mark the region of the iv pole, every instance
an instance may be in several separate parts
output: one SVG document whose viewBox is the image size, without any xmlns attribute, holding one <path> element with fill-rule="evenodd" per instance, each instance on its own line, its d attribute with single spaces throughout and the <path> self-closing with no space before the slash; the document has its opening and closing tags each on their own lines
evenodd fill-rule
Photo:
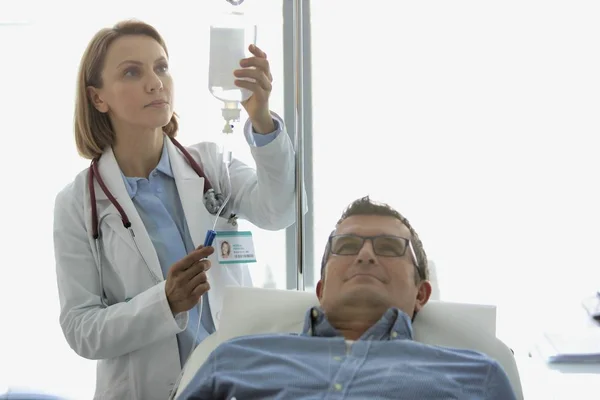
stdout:
<svg viewBox="0 0 600 400">
<path fill-rule="evenodd" d="M 304 161 L 303 141 L 304 137 L 303 86 L 304 77 L 303 60 L 304 44 L 303 40 L 304 36 L 303 21 L 304 18 L 303 7 L 304 0 L 291 0 L 293 3 L 293 66 L 294 88 L 295 133 L 295 147 L 296 197 L 296 237 L 297 241 L 296 246 L 297 252 L 296 256 L 297 274 L 297 290 L 305 291 L 304 272 L 305 250 L 304 219 Z M 245 0 L 225 0 L 234 6 L 242 4 Z"/>
<path fill-rule="evenodd" d="M 303 63 L 304 39 L 303 30 L 303 6 L 304 0 L 293 0 L 293 35 L 294 43 L 293 50 L 294 60 L 293 64 L 294 86 L 295 133 L 295 148 L 296 194 L 296 237 L 297 241 L 296 245 L 297 283 L 297 291 L 305 291 L 304 273 L 305 249 L 304 222 L 304 153 L 303 144 L 304 135 L 303 88 L 304 74 Z"/>
</svg>

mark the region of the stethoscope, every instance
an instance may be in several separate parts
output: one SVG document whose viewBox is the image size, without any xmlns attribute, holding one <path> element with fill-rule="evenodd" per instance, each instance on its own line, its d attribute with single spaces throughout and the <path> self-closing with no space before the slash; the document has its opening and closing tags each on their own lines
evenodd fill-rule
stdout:
<svg viewBox="0 0 600 400">
<path fill-rule="evenodd" d="M 88 187 L 90 196 L 92 229 L 92 236 L 96 245 L 98 266 L 101 290 L 101 301 L 103 306 L 108 307 L 104 290 L 102 264 L 102 242 L 99 228 L 102 220 L 110 214 L 106 215 L 100 220 L 98 218 L 94 182 L 95 178 L 101 189 L 120 214 L 123 225 L 129 232 L 136 247 L 155 283 L 158 284 L 161 280 L 150 268 L 148 263 L 137 244 L 131 222 L 122 207 L 115 198 L 105 184 L 98 170 L 98 161 L 100 156 L 92 160 L 88 173 Z M 204 203 L 209 213 L 215 215 L 226 200 L 222 193 L 216 193 L 207 177 L 200 166 L 183 146 L 175 139 L 170 137 L 171 141 L 181 152 L 189 164 L 199 176 L 204 179 Z M 211 245 L 216 233 L 214 230 L 209 230 L 206 237 L 204 245 L 206 246 Z M 231 214 L 228 222 L 235 226 L 237 218 L 235 214 Z"/>
</svg>

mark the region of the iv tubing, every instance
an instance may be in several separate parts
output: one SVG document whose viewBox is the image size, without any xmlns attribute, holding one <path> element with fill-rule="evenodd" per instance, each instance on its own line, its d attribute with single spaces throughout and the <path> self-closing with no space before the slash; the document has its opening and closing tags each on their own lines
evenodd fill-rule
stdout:
<svg viewBox="0 0 600 400">
<path fill-rule="evenodd" d="M 230 199 L 232 190 L 231 185 L 231 181 L 229 168 L 232 158 L 232 152 L 223 146 L 223 163 L 225 175 L 226 175 L 227 192 L 226 198 L 216 214 L 212 230 L 215 230 L 219 217 L 222 213 Z M 183 365 L 184 366 L 175 383 L 170 396 L 168 400 L 173 400 L 176 393 L 184 373 L 187 364 L 192 354 L 196 347 L 195 344 L 197 343 L 201 324 L 201 308 L 199 314 L 197 328 L 194 337 L 193 345 Z"/>
<path fill-rule="evenodd" d="M 214 222 L 212 229 L 215 230 L 219 217 L 225 208 L 231 196 L 231 182 L 229 168 L 232 156 L 230 151 L 223 146 L 223 161 L 224 171 L 227 178 L 227 195 L 223 203 L 216 214 Z M 199 317 L 195 336 L 194 337 L 194 344 L 197 343 L 199 333 L 201 324 L 201 313 L 199 313 Z M 186 359 L 185 365 L 190 358 L 196 346 L 193 346 L 188 355 Z"/>
<path fill-rule="evenodd" d="M 227 184 L 227 194 L 225 199 L 215 216 L 215 220 L 212 229 L 215 230 L 218 220 L 225 208 L 230 199 L 232 190 L 231 185 L 231 181 L 229 168 L 232 158 L 232 152 L 224 147 L 223 152 L 223 161 L 225 172 Z"/>
</svg>

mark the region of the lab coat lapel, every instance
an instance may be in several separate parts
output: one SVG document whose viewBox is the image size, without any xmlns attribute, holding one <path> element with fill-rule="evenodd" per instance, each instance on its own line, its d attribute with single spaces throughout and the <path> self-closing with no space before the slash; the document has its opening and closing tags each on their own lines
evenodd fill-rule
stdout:
<svg viewBox="0 0 600 400">
<path fill-rule="evenodd" d="M 167 146 L 170 162 L 184 213 L 193 243 L 197 247 L 203 244 L 206 234 L 207 227 L 211 227 L 211 216 L 208 212 L 203 202 L 204 192 L 204 179 L 197 174 L 188 163 L 184 156 L 175 146 L 171 140 L 167 140 Z"/>
<path fill-rule="evenodd" d="M 156 251 L 148 233 L 126 189 L 121 172 L 111 147 L 100 158 L 98 166 L 99 172 L 105 184 L 122 208 L 129 219 L 135 238 L 130 234 L 129 230 L 124 227 L 120 219 L 114 218 L 107 218 L 105 224 L 110 226 L 120 237 L 137 251 L 138 249 L 144 260 L 155 276 L 161 280 L 163 279 L 163 275 L 158 257 Z M 108 202 L 110 202 L 95 179 L 95 191 L 98 202 Z M 117 209 L 110 203 L 108 203 L 106 208 L 103 213 L 99 208 L 99 218 L 108 213 L 119 215 Z"/>
</svg>

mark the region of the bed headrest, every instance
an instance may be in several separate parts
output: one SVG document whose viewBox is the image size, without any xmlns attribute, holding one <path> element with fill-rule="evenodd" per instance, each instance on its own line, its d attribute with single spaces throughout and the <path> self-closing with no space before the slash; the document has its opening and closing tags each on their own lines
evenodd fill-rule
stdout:
<svg viewBox="0 0 600 400">
<path fill-rule="evenodd" d="M 315 293 L 291 290 L 283 290 L 241 287 L 227 287 L 225 295 L 218 333 L 221 339 L 226 340 L 237 336 L 271 332 L 301 332 L 306 311 L 311 307 L 320 305 Z M 413 326 L 416 340 L 421 341 L 420 337 L 433 339 L 429 331 L 453 331 L 456 326 L 461 330 L 478 330 L 494 337 L 496 332 L 496 310 L 494 306 L 455 303 L 430 300 L 416 318 Z"/>
<path fill-rule="evenodd" d="M 413 325 L 414 339 L 422 343 L 474 350 L 483 353 L 496 360 L 503 366 L 512 383 L 518 398 L 520 398 L 521 388 L 519 376 L 514 357 L 510 349 L 496 337 L 496 306 L 454 303 L 430 300 L 416 317 Z M 297 333 L 302 331 L 306 311 L 311 307 L 319 304 L 315 293 L 290 290 L 282 290 L 242 287 L 226 287 L 223 306 L 216 341 L 220 343 L 238 336 L 269 333 Z"/>
</svg>

